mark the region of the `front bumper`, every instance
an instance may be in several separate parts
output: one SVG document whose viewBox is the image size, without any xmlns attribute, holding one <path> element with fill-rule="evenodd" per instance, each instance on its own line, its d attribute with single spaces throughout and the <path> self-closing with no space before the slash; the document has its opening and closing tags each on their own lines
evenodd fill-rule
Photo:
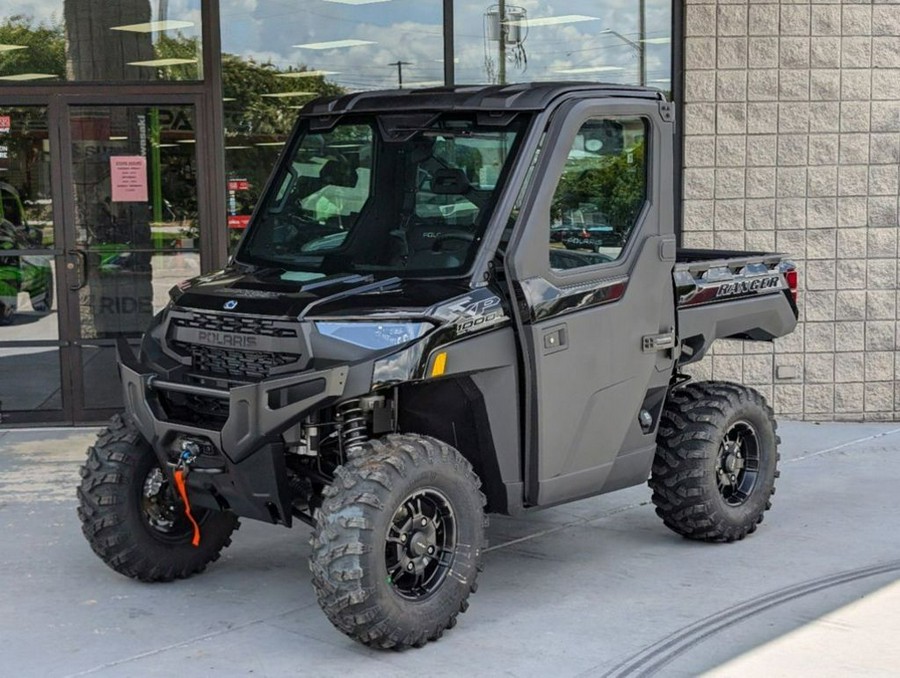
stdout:
<svg viewBox="0 0 900 678">
<path fill-rule="evenodd" d="M 289 525 L 291 521 L 290 500 L 284 463 L 281 433 L 302 420 L 309 412 L 345 397 L 366 393 L 371 386 L 372 364 L 366 363 L 276 377 L 226 390 L 163 380 L 136 358 L 125 340 L 120 338 L 117 344 L 118 356 L 126 411 L 143 436 L 152 446 L 164 469 L 177 457 L 178 441 L 185 439 L 199 442 L 210 452 L 199 456 L 188 479 L 191 489 L 205 491 L 191 497 L 198 505 L 219 509 L 225 506 L 239 515 Z M 199 426 L 172 420 L 167 416 L 159 396 L 166 391 L 228 401 L 228 416 L 222 428 Z"/>
</svg>

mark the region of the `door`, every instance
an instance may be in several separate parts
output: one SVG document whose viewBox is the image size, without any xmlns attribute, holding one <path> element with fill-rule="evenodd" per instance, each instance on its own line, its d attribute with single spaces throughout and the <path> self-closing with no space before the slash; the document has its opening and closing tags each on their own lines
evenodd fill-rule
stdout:
<svg viewBox="0 0 900 678">
<path fill-rule="evenodd" d="M 0 105 L 0 423 L 64 422 L 70 419 L 63 393 L 69 385 L 66 365 L 66 338 L 63 332 L 65 310 L 59 303 L 60 276 L 65 270 L 64 242 L 54 226 L 60 214 L 59 186 L 52 157 L 58 150 L 55 134 L 53 107 L 49 98 L 37 97 L 32 105 Z"/>
<path fill-rule="evenodd" d="M 127 99 L 114 105 L 73 98 L 63 98 L 61 127 L 64 233 L 67 273 L 62 292 L 70 312 L 64 334 L 69 341 L 72 416 L 79 421 L 102 420 L 122 406 L 114 345 L 117 337 L 126 336 L 135 347 L 153 318 L 168 302 L 168 290 L 178 282 L 201 274 L 199 224 L 203 222 L 198 195 L 198 155 L 206 141 L 198 132 L 196 105 L 190 100 L 165 104 Z"/>
<path fill-rule="evenodd" d="M 674 309 L 671 274 L 675 252 L 672 222 L 660 223 L 660 214 L 671 215 L 670 154 L 672 127 L 659 117 L 656 101 L 609 103 L 583 101 L 567 104 L 554 118 L 545 138 L 543 155 L 535 171 L 507 262 L 516 284 L 528 383 L 525 409 L 531 430 L 526 432 L 526 499 L 530 505 L 551 505 L 646 479 L 655 447 L 656 418 L 671 374 L 673 354 L 662 345 L 674 339 Z"/>
</svg>

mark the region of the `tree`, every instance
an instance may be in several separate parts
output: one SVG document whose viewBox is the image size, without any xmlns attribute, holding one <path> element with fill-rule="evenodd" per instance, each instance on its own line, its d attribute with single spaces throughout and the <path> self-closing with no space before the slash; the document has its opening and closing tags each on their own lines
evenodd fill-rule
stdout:
<svg viewBox="0 0 900 678">
<path fill-rule="evenodd" d="M 65 36 L 62 22 L 55 21 L 35 23 L 32 17 L 20 14 L 7 17 L 0 25 L 0 44 L 22 46 L 26 49 L 16 49 L 0 53 L 0 73 L 7 75 L 34 73 L 50 74 L 64 79 L 66 73 Z"/>
<path fill-rule="evenodd" d="M 609 224 L 618 235 L 625 237 L 633 226 L 644 200 L 647 183 L 644 162 L 644 144 L 642 140 L 631 149 L 620 154 L 571 160 L 561 178 L 551 208 L 551 214 L 554 219 L 561 218 L 566 211 L 577 209 L 582 205 L 590 204 L 604 214 Z"/>
</svg>

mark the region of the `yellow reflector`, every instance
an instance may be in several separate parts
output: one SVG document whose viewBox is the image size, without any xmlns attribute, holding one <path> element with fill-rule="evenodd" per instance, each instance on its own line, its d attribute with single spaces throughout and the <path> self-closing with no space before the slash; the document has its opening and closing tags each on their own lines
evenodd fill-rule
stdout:
<svg viewBox="0 0 900 678">
<path fill-rule="evenodd" d="M 447 357 L 447 352 L 441 352 L 436 355 L 431 372 L 431 377 L 436 377 L 441 376 L 445 373 Z"/>
</svg>

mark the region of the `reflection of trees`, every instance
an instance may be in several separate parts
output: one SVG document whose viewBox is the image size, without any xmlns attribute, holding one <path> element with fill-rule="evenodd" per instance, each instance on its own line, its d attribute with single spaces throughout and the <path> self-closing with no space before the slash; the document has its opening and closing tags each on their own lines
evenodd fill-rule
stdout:
<svg viewBox="0 0 900 678">
<path fill-rule="evenodd" d="M 297 110 L 290 107 L 304 103 L 314 96 L 342 94 L 345 90 L 319 76 L 291 76 L 308 70 L 305 66 L 282 70 L 270 63 L 260 63 L 252 59 L 223 53 L 222 62 L 223 93 L 226 98 L 225 107 L 226 147 L 233 147 L 226 151 L 226 167 L 229 177 L 247 180 L 250 189 L 235 194 L 237 214 L 250 214 L 257 201 L 281 149 L 279 146 L 260 146 L 256 144 L 281 141 L 287 137 L 296 119 Z M 285 91 L 301 91 L 313 94 L 282 98 L 260 96 Z M 241 231 L 235 231 L 232 236 L 237 236 Z"/>
<path fill-rule="evenodd" d="M 143 80 L 194 81 L 199 76 L 197 63 L 154 68 L 127 66 L 128 62 L 165 58 L 198 59 L 202 52 L 199 38 L 175 32 L 166 35 L 152 34 L 110 30 L 112 26 L 149 22 L 153 17 L 149 0 L 65 0 L 62 22 L 41 23 L 26 15 L 15 15 L 0 21 L 0 44 L 25 45 L 29 48 L 0 53 L 0 72 L 7 74 L 31 72 L 53 74 L 64 80 L 110 82 Z M 243 147 L 226 153 L 228 175 L 248 180 L 251 189 L 237 194 L 238 214 L 252 211 L 281 147 L 256 145 L 285 140 L 298 113 L 292 106 L 306 102 L 315 95 L 343 94 L 342 88 L 319 75 L 295 77 L 308 69 L 304 65 L 283 68 L 234 55 L 222 54 L 222 72 L 226 134 L 225 145 Z M 150 216 L 145 206 L 129 203 L 109 203 L 98 187 L 108 174 L 108 158 L 87 169 L 87 164 L 79 167 L 77 202 L 83 208 L 77 219 L 81 232 L 121 239 L 108 241 L 150 246 Z M 196 214 L 196 196 L 171 179 L 181 171 L 171 165 L 174 159 L 167 158 L 162 187 L 170 209 L 180 219 L 191 220 Z M 112 108 L 108 124 L 119 130 L 127 130 L 130 138 L 138 138 L 136 109 Z M 302 91 L 314 94 L 288 98 L 261 96 L 286 91 Z M 119 226 L 130 219 L 132 224 L 143 223 L 127 233 Z M 35 126 L 46 127 L 45 120 L 35 120 Z"/>
<path fill-rule="evenodd" d="M 0 44 L 24 46 L 26 49 L 18 49 L 0 54 L 0 67 L 5 74 L 26 73 L 37 73 L 50 74 L 62 78 L 65 74 L 65 41 L 62 22 L 37 23 L 30 17 L 20 14 L 7 17 L 0 25 Z"/>
<path fill-rule="evenodd" d="M 621 154 L 570 160 L 556 190 L 551 208 L 551 217 L 558 220 L 567 212 L 578 209 L 585 205 L 591 205 L 604 215 L 616 234 L 625 236 L 633 225 L 644 200 L 646 185 L 644 162 L 644 143 L 640 142 L 630 150 Z"/>
<path fill-rule="evenodd" d="M 22 73 L 44 73 L 63 78 L 65 74 L 65 41 L 62 22 L 35 23 L 30 17 L 19 14 L 5 18 L 0 24 L 0 44 L 24 46 L 26 48 L 0 53 L 0 71 L 5 74 Z M 38 173 L 43 157 L 40 141 L 48 138 L 46 108 L 24 107 L 15 109 L 15 127 L 18 133 L 3 135 L 0 139 L 0 144 L 7 149 L 6 165 L 9 171 L 3 179 L 14 184 L 24 203 L 50 197 L 50 185 L 45 185 Z M 34 213 L 36 209 L 33 205 L 28 205 L 28 220 L 39 222 L 49 217 Z"/>
</svg>

